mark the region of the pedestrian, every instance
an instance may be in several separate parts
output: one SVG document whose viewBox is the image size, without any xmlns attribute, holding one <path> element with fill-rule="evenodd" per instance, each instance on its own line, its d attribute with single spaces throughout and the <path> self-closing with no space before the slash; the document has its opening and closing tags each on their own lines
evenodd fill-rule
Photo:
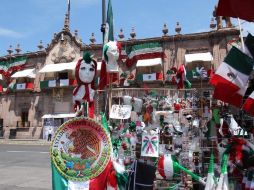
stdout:
<svg viewBox="0 0 254 190">
<path fill-rule="evenodd" d="M 52 127 L 49 127 L 48 132 L 48 139 L 46 140 L 51 141 L 52 135 L 53 130 Z"/>
</svg>

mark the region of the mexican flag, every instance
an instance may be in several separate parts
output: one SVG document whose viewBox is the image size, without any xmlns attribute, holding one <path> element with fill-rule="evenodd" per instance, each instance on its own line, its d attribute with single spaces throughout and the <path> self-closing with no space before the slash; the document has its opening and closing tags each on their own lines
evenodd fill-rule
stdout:
<svg viewBox="0 0 254 190">
<path fill-rule="evenodd" d="M 126 61 L 126 66 L 129 67 L 130 67 L 139 60 L 157 58 L 163 58 L 164 56 L 163 50 L 161 44 L 156 42 L 157 43 L 146 43 L 135 45 L 134 45 L 127 50 L 127 53 L 128 57 Z"/>
<path fill-rule="evenodd" d="M 66 179 L 59 173 L 54 165 L 55 164 L 51 164 L 52 170 L 52 189 L 55 190 L 104 190 L 107 186 L 107 181 L 108 175 L 110 172 L 112 168 L 112 162 L 109 162 L 109 163 L 103 172 L 98 176 L 97 177 L 87 181 L 80 181 L 82 182 L 76 181 L 71 181 Z"/>
<path fill-rule="evenodd" d="M 246 100 L 242 108 L 244 110 L 252 115 L 254 115 L 254 90 Z"/>
<path fill-rule="evenodd" d="M 211 154 L 209 166 L 207 178 L 205 188 L 205 190 L 215 190 L 216 185 L 214 173 L 214 156 L 215 155 Z"/>
<path fill-rule="evenodd" d="M 219 16 L 223 16 L 230 17 L 239 18 L 252 22 L 254 21 L 254 16 L 253 12 L 254 2 L 253 0 L 219 0 L 218 6 L 216 11 L 216 15 Z"/>
<path fill-rule="evenodd" d="M 113 11 L 112 7 L 111 0 L 109 0 L 108 3 L 107 14 L 106 25 L 104 39 L 104 44 L 108 43 L 110 41 L 114 41 L 113 21 Z M 106 71 L 106 62 L 104 54 L 104 49 L 102 53 L 102 58 L 101 69 L 99 81 L 99 90 L 103 90 L 106 86 L 108 84 L 109 78 L 109 77 Z M 103 49 L 105 48 L 104 46 Z"/>
<path fill-rule="evenodd" d="M 246 90 L 247 83 L 253 67 L 254 61 L 254 60 L 235 47 L 232 47 L 230 51 L 213 76 L 210 80 L 211 86 L 212 84 L 215 88 L 215 89 L 213 97 L 220 100 L 233 105 L 237 107 L 241 106 L 242 99 Z"/>
<path fill-rule="evenodd" d="M 9 78 L 12 73 L 16 71 L 21 70 L 22 68 L 25 64 L 27 60 L 25 57 L 20 57 L 13 59 L 9 61 L 4 62 L 0 62 L 0 74 L 2 74 L 7 78 Z"/>
<path fill-rule="evenodd" d="M 177 88 L 179 89 L 183 89 L 184 87 L 187 88 L 191 88 L 191 84 L 188 80 L 186 76 L 186 70 L 184 64 L 181 64 L 178 69 L 177 72 L 175 79 L 175 80 L 177 84 Z"/>
</svg>

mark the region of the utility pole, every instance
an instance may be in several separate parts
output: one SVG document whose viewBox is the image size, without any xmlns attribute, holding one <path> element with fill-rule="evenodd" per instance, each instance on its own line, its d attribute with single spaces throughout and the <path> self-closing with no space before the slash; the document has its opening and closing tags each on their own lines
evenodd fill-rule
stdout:
<svg viewBox="0 0 254 190">
<path fill-rule="evenodd" d="M 102 0 L 102 23 L 101 27 L 102 37 L 102 45 L 104 43 L 104 39 L 106 24 L 106 2 L 105 1 L 107 0 Z"/>
</svg>

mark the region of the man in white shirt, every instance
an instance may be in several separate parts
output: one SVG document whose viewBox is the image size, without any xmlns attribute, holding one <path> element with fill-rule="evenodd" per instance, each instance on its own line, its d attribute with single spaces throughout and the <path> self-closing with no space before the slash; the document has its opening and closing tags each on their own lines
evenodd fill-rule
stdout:
<svg viewBox="0 0 254 190">
<path fill-rule="evenodd" d="M 48 139 L 46 140 L 51 141 L 53 131 L 52 127 L 49 127 L 48 132 Z"/>
</svg>

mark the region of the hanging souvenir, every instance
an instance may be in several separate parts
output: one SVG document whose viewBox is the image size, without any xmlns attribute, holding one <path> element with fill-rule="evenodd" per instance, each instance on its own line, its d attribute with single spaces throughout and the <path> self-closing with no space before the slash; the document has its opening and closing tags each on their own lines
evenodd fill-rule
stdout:
<svg viewBox="0 0 254 190">
<path fill-rule="evenodd" d="M 85 54 L 84 52 L 83 58 L 78 60 L 75 70 L 75 75 L 78 85 L 74 90 L 73 93 L 73 98 L 74 108 L 76 112 L 76 116 L 80 116 L 82 114 L 83 104 L 83 103 L 88 102 L 89 112 L 88 112 L 90 117 L 93 118 L 94 110 L 94 97 L 95 91 L 94 82 L 96 74 L 97 63 L 87 51 Z"/>
<path fill-rule="evenodd" d="M 142 141 L 141 156 L 154 157 L 158 157 L 159 155 L 159 139 L 158 134 L 151 135 L 147 134 L 143 134 L 142 137 Z"/>
<path fill-rule="evenodd" d="M 131 116 L 131 106 L 129 105 L 112 105 L 112 107 L 110 111 L 110 118 L 113 119 L 129 119 Z"/>
<path fill-rule="evenodd" d="M 123 96 L 123 101 L 124 105 L 131 105 L 132 107 L 132 111 L 134 111 L 138 113 L 140 113 L 143 105 L 143 100 L 139 98 L 128 96 Z"/>
<path fill-rule="evenodd" d="M 157 165 L 158 169 L 157 167 L 159 173 L 164 179 L 171 180 L 174 178 L 172 177 L 177 177 L 180 173 L 178 168 L 176 167 L 174 167 L 173 160 L 174 159 L 176 162 L 176 159 L 173 158 L 172 160 L 172 155 L 170 154 L 166 154 L 162 156 L 161 156 L 158 161 L 158 167 Z"/>
<path fill-rule="evenodd" d="M 103 54 L 106 61 L 106 71 L 109 73 L 118 73 L 119 71 L 119 65 L 118 63 L 121 51 L 121 44 L 118 42 L 114 41 L 110 41 L 104 45 L 103 48 Z"/>
</svg>

